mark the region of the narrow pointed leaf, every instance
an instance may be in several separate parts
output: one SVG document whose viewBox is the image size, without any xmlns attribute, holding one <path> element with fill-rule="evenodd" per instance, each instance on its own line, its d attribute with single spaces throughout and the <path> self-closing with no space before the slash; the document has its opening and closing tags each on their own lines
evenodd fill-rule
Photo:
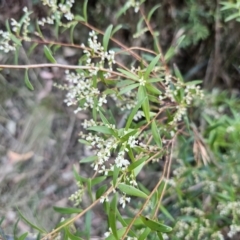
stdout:
<svg viewBox="0 0 240 240">
<path fill-rule="evenodd" d="M 143 102 L 144 100 L 145 102 L 146 97 L 138 101 L 138 103 L 131 112 L 129 116 L 126 124 L 125 129 L 128 130 L 131 124 L 134 117 L 141 106 Z"/>
<path fill-rule="evenodd" d="M 183 76 L 182 75 L 176 64 L 173 65 L 175 74 L 178 79 L 182 82 L 184 82 Z"/>
<path fill-rule="evenodd" d="M 28 76 L 28 69 L 25 70 L 25 75 L 24 80 L 26 85 L 29 89 L 33 91 L 34 89 L 34 88 L 31 83 Z"/>
<path fill-rule="evenodd" d="M 56 61 L 53 56 L 51 51 L 45 44 L 44 49 L 44 53 L 47 59 L 52 63 L 56 63 Z"/>
<path fill-rule="evenodd" d="M 119 93 L 119 95 L 121 95 L 130 91 L 133 89 L 137 88 L 139 85 L 139 83 L 135 83 L 133 84 L 132 84 L 122 88 Z"/>
<path fill-rule="evenodd" d="M 117 202 L 117 195 L 115 194 L 110 205 L 109 218 L 109 225 L 112 231 L 113 235 L 117 240 L 118 238 L 118 236 L 116 224 L 116 218 Z"/>
<path fill-rule="evenodd" d="M 120 190 L 128 195 L 133 196 L 144 198 L 147 198 L 148 197 L 145 193 L 138 189 L 132 186 L 126 184 L 120 183 L 118 186 L 118 187 Z"/>
<path fill-rule="evenodd" d="M 123 69 L 119 68 L 117 68 L 118 71 L 126 75 L 126 77 L 130 77 L 128 78 L 133 79 L 139 81 L 139 76 L 133 73 Z"/>
<path fill-rule="evenodd" d="M 113 25 L 112 24 L 106 29 L 103 39 L 103 43 L 104 51 L 107 51 L 108 47 L 109 40 L 111 36 Z"/>
<path fill-rule="evenodd" d="M 147 80 L 148 79 L 151 72 L 156 65 L 159 61 L 161 55 L 159 53 L 151 62 L 147 68 L 145 74 L 144 75 L 144 79 Z"/>
<path fill-rule="evenodd" d="M 82 210 L 78 208 L 65 208 L 54 206 L 53 209 L 57 212 L 61 213 L 62 214 L 69 214 L 80 213 Z"/>
<path fill-rule="evenodd" d="M 148 227 L 153 231 L 161 232 L 163 233 L 167 233 L 172 231 L 172 228 L 168 226 L 158 222 L 152 220 L 146 217 L 142 216 L 140 216 L 141 219 L 144 225 Z"/>
<path fill-rule="evenodd" d="M 24 221 L 30 226 L 34 229 L 36 229 L 38 231 L 42 233 L 46 233 L 46 231 L 40 228 L 35 225 L 30 221 L 24 217 L 22 213 L 21 213 L 19 209 L 17 209 L 19 214 Z"/>
<path fill-rule="evenodd" d="M 140 100 L 145 99 L 142 104 L 143 111 L 146 119 L 147 119 L 148 123 L 150 120 L 150 112 L 149 101 L 146 90 L 144 86 L 139 86 L 138 91 L 138 96 L 137 94 L 138 100 L 138 101 L 142 101 Z"/>
<path fill-rule="evenodd" d="M 153 136 L 153 137 L 157 145 L 157 146 L 161 148 L 162 146 L 162 142 L 160 136 L 160 134 L 158 128 L 156 124 L 156 123 L 155 119 L 153 122 L 152 120 L 151 128 Z"/>
</svg>

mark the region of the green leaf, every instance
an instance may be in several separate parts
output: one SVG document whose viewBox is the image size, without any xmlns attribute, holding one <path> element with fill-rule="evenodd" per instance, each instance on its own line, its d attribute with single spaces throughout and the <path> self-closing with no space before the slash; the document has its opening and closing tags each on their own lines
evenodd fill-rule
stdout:
<svg viewBox="0 0 240 240">
<path fill-rule="evenodd" d="M 103 37 L 103 43 L 104 51 L 107 51 L 108 47 L 109 40 L 111 36 L 113 26 L 112 23 L 109 27 L 108 25 L 108 28 L 107 28 Z"/>
<path fill-rule="evenodd" d="M 72 234 L 70 230 L 66 227 L 63 229 L 65 230 L 65 234 L 66 234 L 64 239 L 79 240 L 83 240 L 83 239 L 79 237 Z"/>
<path fill-rule="evenodd" d="M 34 89 L 34 88 L 31 83 L 28 76 L 28 69 L 26 69 L 25 72 L 24 80 L 26 85 L 29 89 L 33 91 Z"/>
<path fill-rule="evenodd" d="M 10 34 L 10 37 L 12 41 L 16 44 L 18 45 L 16 46 L 22 46 L 21 41 L 16 37 L 12 34 Z"/>
<path fill-rule="evenodd" d="M 133 89 L 137 88 L 139 85 L 139 83 L 134 83 L 136 84 L 132 84 L 122 88 L 119 93 L 119 95 L 121 95 L 130 91 Z"/>
<path fill-rule="evenodd" d="M 128 3 L 130 2 L 126 2 L 122 8 L 120 8 L 120 9 L 116 14 L 116 18 L 118 19 L 123 13 L 124 15 L 127 10 L 128 9 L 132 6 Z"/>
<path fill-rule="evenodd" d="M 86 236 L 87 238 L 85 239 L 90 239 L 91 227 L 92 223 L 91 225 L 92 221 L 92 211 L 88 211 L 86 214 L 85 221 L 84 231 L 87 236 Z"/>
<path fill-rule="evenodd" d="M 44 36 L 43 36 L 42 32 L 38 23 L 38 21 L 36 21 L 36 29 L 39 37 L 43 40 L 44 40 Z"/>
<path fill-rule="evenodd" d="M 151 62 L 147 68 L 144 74 L 144 79 L 146 80 L 148 79 L 151 72 L 156 65 L 159 61 L 161 55 L 159 53 Z"/>
<path fill-rule="evenodd" d="M 21 213 L 19 209 L 17 209 L 18 212 L 22 219 L 30 226 L 34 229 L 35 229 L 40 232 L 42 233 L 46 233 L 46 231 L 40 228 L 35 225 L 30 221 L 24 217 L 22 213 Z"/>
<path fill-rule="evenodd" d="M 195 80 L 193 81 L 187 82 L 186 85 L 195 85 L 203 83 L 202 82 L 202 80 Z"/>
<path fill-rule="evenodd" d="M 113 130 L 105 126 L 93 126 L 86 129 L 89 130 L 95 131 L 100 133 L 109 134 L 113 134 Z"/>
<path fill-rule="evenodd" d="M 125 75 L 127 76 L 125 77 L 130 77 L 128 78 L 133 79 L 139 81 L 139 76 L 133 73 L 123 69 L 119 68 L 117 68 L 117 70 Z"/>
<path fill-rule="evenodd" d="M 77 22 L 73 24 L 70 29 L 70 39 L 72 44 L 74 44 L 74 30 L 78 23 L 79 22 Z"/>
<path fill-rule="evenodd" d="M 53 209 L 57 212 L 63 214 L 73 214 L 82 212 L 82 210 L 78 208 L 65 208 L 54 206 L 53 205 Z"/>
<path fill-rule="evenodd" d="M 156 5 L 152 8 L 148 14 L 147 18 L 148 22 L 149 22 L 153 14 L 161 5 L 162 4 L 158 4 Z"/>
<path fill-rule="evenodd" d="M 125 129 L 128 130 L 131 124 L 134 117 L 144 101 L 146 100 L 146 97 L 141 99 L 138 101 L 138 103 L 131 112 L 129 116 L 128 117 L 127 123 L 126 124 Z"/>
<path fill-rule="evenodd" d="M 147 119 L 148 123 L 150 120 L 150 112 L 149 101 L 146 90 L 144 86 L 139 86 L 138 90 L 138 94 L 137 95 L 138 101 L 142 101 L 140 100 L 145 99 L 142 104 L 143 111 L 146 119 Z"/>
<path fill-rule="evenodd" d="M 56 63 L 56 61 L 53 56 L 51 51 L 45 44 L 44 47 L 44 53 L 47 59 L 52 63 Z"/>
<path fill-rule="evenodd" d="M 147 238 L 147 237 L 151 231 L 151 229 L 149 228 L 145 228 L 145 229 L 139 237 L 138 240 L 146 240 Z"/>
<path fill-rule="evenodd" d="M 107 125 L 109 124 L 109 122 L 106 117 L 105 117 L 101 111 L 99 111 L 100 116 L 103 123 Z"/>
<path fill-rule="evenodd" d="M 178 79 L 182 82 L 184 82 L 184 81 L 183 77 L 178 68 L 176 64 L 173 65 L 175 74 Z"/>
<path fill-rule="evenodd" d="M 87 189 L 90 197 L 93 202 L 93 197 L 92 192 L 93 194 L 92 187 L 92 180 L 91 179 L 87 179 L 86 184 L 87 182 Z"/>
<path fill-rule="evenodd" d="M 152 130 L 153 137 L 157 145 L 157 146 L 161 148 L 162 147 L 162 143 L 160 135 L 158 128 L 156 124 L 156 122 L 157 121 L 153 120 L 151 126 L 151 132 Z"/>
<path fill-rule="evenodd" d="M 24 233 L 19 237 L 18 236 L 18 240 L 25 240 L 28 234 L 28 232 Z"/>
<path fill-rule="evenodd" d="M 86 178 L 81 177 L 78 173 L 74 165 L 73 167 L 73 171 L 75 180 L 80 182 L 81 183 L 86 183 L 88 179 Z"/>
<path fill-rule="evenodd" d="M 82 22 L 86 22 L 85 18 L 83 16 L 79 15 L 75 15 L 74 20 Z"/>
<path fill-rule="evenodd" d="M 164 239 L 161 232 L 157 232 L 157 233 L 159 240 L 164 240 Z"/>
<path fill-rule="evenodd" d="M 157 88 L 153 85 L 151 84 L 147 84 L 145 85 L 147 90 L 148 90 L 148 92 L 153 94 L 160 95 L 163 93 Z"/>
<path fill-rule="evenodd" d="M 161 211 L 170 221 L 175 222 L 175 220 L 166 208 L 162 205 L 160 205 L 160 209 Z"/>
<path fill-rule="evenodd" d="M 125 232 L 127 228 L 125 227 L 122 228 L 118 230 L 117 231 L 118 236 L 119 238 L 117 239 L 121 239 L 121 238 Z M 112 235 L 108 236 L 110 237 L 105 238 L 105 240 L 116 240 L 116 238 Z"/>
<path fill-rule="evenodd" d="M 85 22 L 88 22 L 88 18 L 87 11 L 88 0 L 84 0 L 83 10 L 83 14 Z"/>
<path fill-rule="evenodd" d="M 86 157 L 80 160 L 80 163 L 87 163 L 92 162 L 98 159 L 98 157 L 96 156 L 88 156 L 90 157 Z"/>
<path fill-rule="evenodd" d="M 117 202 L 118 202 L 117 199 L 117 194 L 115 194 L 110 205 L 109 218 L 109 225 L 112 231 L 113 235 L 116 239 L 119 239 L 118 236 L 116 224 L 116 218 Z"/>
<path fill-rule="evenodd" d="M 85 145 L 91 145 L 89 142 L 84 139 L 80 139 L 77 141 Z"/>
<path fill-rule="evenodd" d="M 27 55 L 30 56 L 31 55 L 33 51 L 38 45 L 38 43 L 33 43 L 29 49 L 28 48 Z"/>
<path fill-rule="evenodd" d="M 121 24 L 120 24 L 116 26 L 115 27 L 112 32 L 112 36 L 119 30 L 124 26 Z"/>
<path fill-rule="evenodd" d="M 232 14 L 231 15 L 226 18 L 225 17 L 225 22 L 227 22 L 234 19 L 239 17 L 240 15 L 240 13 L 238 12 Z"/>
<path fill-rule="evenodd" d="M 96 198 L 98 199 L 105 193 L 107 189 L 107 185 L 104 185 L 100 187 L 96 192 Z"/>
<path fill-rule="evenodd" d="M 133 136 L 140 130 L 138 129 L 131 130 L 133 129 L 129 130 L 129 132 L 125 134 L 126 135 L 121 136 L 121 140 L 125 142 L 126 141 L 128 140 L 130 136 Z M 126 132 L 126 128 L 124 129 L 119 129 L 121 130 L 125 130 Z M 120 135 L 120 130 L 119 133 Z M 124 132 L 122 133 L 124 134 Z"/>
<path fill-rule="evenodd" d="M 120 183 L 119 185 L 118 183 L 118 188 L 123 192 L 128 195 L 133 196 L 144 198 L 146 199 L 148 197 L 145 193 L 138 189 L 132 186 L 122 183 Z"/>
<path fill-rule="evenodd" d="M 91 183 L 92 181 L 92 186 L 93 186 L 102 182 L 106 179 L 106 176 L 99 176 L 101 177 L 97 177 L 93 179 L 92 179 Z"/>
<path fill-rule="evenodd" d="M 167 233 L 172 231 L 172 228 L 168 226 L 158 222 L 152 220 L 148 218 L 141 215 L 140 217 L 144 225 L 148 227 L 153 231 L 155 231 L 163 233 Z"/>
<path fill-rule="evenodd" d="M 165 81 L 164 80 L 164 78 L 160 77 L 156 78 L 150 78 L 148 79 L 148 83 L 152 83 Z"/>
<path fill-rule="evenodd" d="M 132 163 L 128 166 L 128 170 L 131 171 L 135 169 L 140 165 L 143 163 L 145 163 L 145 162 L 147 158 L 146 156 L 145 158 L 143 158 Z"/>
<path fill-rule="evenodd" d="M 123 79 L 125 80 L 121 80 L 117 82 L 116 87 L 122 87 L 128 85 L 133 84 L 136 82 L 132 80 Z"/>
<path fill-rule="evenodd" d="M 164 58 L 167 63 L 170 59 L 171 61 L 171 58 L 174 56 L 175 52 L 175 48 L 171 46 L 167 51 L 164 57 Z"/>
<path fill-rule="evenodd" d="M 114 164 L 113 177 L 113 186 L 116 187 L 117 181 L 119 175 L 120 169 L 115 165 Z"/>
</svg>

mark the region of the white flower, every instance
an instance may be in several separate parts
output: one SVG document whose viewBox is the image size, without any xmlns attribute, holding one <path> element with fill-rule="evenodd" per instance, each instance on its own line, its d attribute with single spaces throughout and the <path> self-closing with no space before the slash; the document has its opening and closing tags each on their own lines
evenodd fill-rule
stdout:
<svg viewBox="0 0 240 240">
<path fill-rule="evenodd" d="M 128 140 L 128 143 L 131 148 L 137 147 L 136 146 L 137 143 L 138 145 L 138 141 L 136 139 L 135 141 L 135 136 L 130 136 Z"/>
<path fill-rule="evenodd" d="M 108 196 L 101 196 L 100 201 L 99 199 L 100 203 L 106 202 L 109 202 Z"/>
<path fill-rule="evenodd" d="M 120 198 L 119 202 L 121 206 L 122 204 L 122 208 L 125 208 L 126 204 L 127 201 L 129 203 L 131 199 L 130 197 L 126 197 L 126 195 L 124 195 Z"/>
<path fill-rule="evenodd" d="M 145 86 L 146 82 L 146 81 L 143 77 L 140 79 L 139 80 L 141 86 Z"/>
<path fill-rule="evenodd" d="M 122 152 L 124 151 L 120 152 L 115 160 L 115 163 L 117 167 L 122 168 L 122 170 L 125 170 L 126 168 L 130 163 L 127 159 L 124 159 L 124 152 Z"/>
</svg>

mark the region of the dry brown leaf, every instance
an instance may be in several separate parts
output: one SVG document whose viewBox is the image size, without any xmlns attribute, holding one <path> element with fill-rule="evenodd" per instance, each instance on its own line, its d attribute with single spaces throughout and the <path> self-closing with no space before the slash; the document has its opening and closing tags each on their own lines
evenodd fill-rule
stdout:
<svg viewBox="0 0 240 240">
<path fill-rule="evenodd" d="M 7 156 L 10 162 L 13 163 L 23 162 L 28 160 L 33 157 L 34 153 L 35 152 L 31 151 L 26 153 L 17 153 L 10 150 L 9 150 L 7 154 Z"/>
</svg>

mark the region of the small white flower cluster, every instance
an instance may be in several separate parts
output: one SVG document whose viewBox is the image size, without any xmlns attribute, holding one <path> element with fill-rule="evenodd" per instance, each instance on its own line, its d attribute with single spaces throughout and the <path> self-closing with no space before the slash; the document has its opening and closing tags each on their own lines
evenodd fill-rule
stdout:
<svg viewBox="0 0 240 240">
<path fill-rule="evenodd" d="M 13 18 L 11 18 L 11 21 L 12 31 L 16 33 L 20 31 L 21 26 L 22 25 Z"/>
<path fill-rule="evenodd" d="M 177 122 L 182 120 L 182 118 L 186 113 L 187 109 L 186 107 L 182 105 L 178 105 L 177 107 L 176 105 L 177 111 L 174 116 L 173 121 L 169 124 L 177 123 Z"/>
<path fill-rule="evenodd" d="M 132 198 L 125 196 L 127 195 L 123 195 L 120 199 L 119 202 L 121 206 L 122 204 L 122 208 L 125 208 L 127 202 L 128 203 L 129 203 L 131 199 Z"/>
<path fill-rule="evenodd" d="M 139 80 L 139 82 L 141 86 L 145 86 L 146 82 L 146 81 L 142 76 Z"/>
<path fill-rule="evenodd" d="M 109 71 L 104 74 L 104 78 L 109 78 L 111 75 L 110 71 L 112 71 L 112 67 L 115 62 L 115 52 L 111 50 L 107 51 L 104 51 L 104 49 L 100 42 L 98 42 L 98 38 L 96 33 L 97 32 L 93 31 L 89 33 L 88 44 L 88 45 L 90 49 L 85 48 L 84 44 L 80 45 L 84 48 L 84 53 L 85 53 L 87 57 L 86 66 L 92 67 L 93 68 L 89 70 L 90 76 L 94 76 L 97 75 L 99 67 L 100 68 L 104 68 L 105 62 L 107 60 L 108 69 Z M 96 58 L 100 59 L 97 63 L 92 61 L 93 57 L 95 60 Z"/>
<path fill-rule="evenodd" d="M 211 239 L 214 240 L 224 240 L 225 239 L 221 232 L 220 231 L 216 231 L 218 232 L 214 232 L 211 236 Z"/>
<path fill-rule="evenodd" d="M 136 111 L 138 112 L 134 115 L 133 119 L 136 121 L 140 120 L 143 116 L 144 118 L 144 112 L 139 110 L 140 111 Z"/>
<path fill-rule="evenodd" d="M 195 98 L 198 97 L 202 99 L 204 95 L 202 90 L 201 90 L 199 86 L 191 85 L 189 85 L 186 83 L 181 82 L 179 79 L 173 79 L 172 75 L 168 75 L 166 76 L 165 77 L 165 81 L 161 82 L 164 84 L 165 88 L 165 92 L 160 95 L 159 99 L 162 104 L 165 103 L 162 101 L 169 99 L 172 103 L 176 103 L 176 108 L 177 110 L 172 121 L 171 120 L 170 125 L 174 125 L 178 122 L 182 120 L 182 118 L 186 113 L 188 104 L 189 106 Z M 183 98 L 180 103 L 176 101 L 177 96 L 179 93 L 180 89 L 184 89 L 185 96 Z"/>
<path fill-rule="evenodd" d="M 133 7 L 134 8 L 134 12 L 137 13 L 139 10 L 140 6 L 140 2 L 135 0 L 128 0 L 127 4 L 128 4 L 129 7 Z"/>
<path fill-rule="evenodd" d="M 199 217 L 203 217 L 204 216 L 204 212 L 199 209 L 190 207 L 186 207 L 181 209 L 182 212 L 187 214 L 188 215 L 194 214 L 195 215 Z"/>
<path fill-rule="evenodd" d="M 29 31 L 28 27 L 30 26 L 30 17 L 29 17 L 31 13 L 29 12 L 27 7 L 24 7 L 23 10 L 25 13 L 24 17 L 23 15 L 22 31 L 22 36 L 25 41 L 29 41 L 31 40 L 29 36 L 28 35 Z"/>
<path fill-rule="evenodd" d="M 172 178 L 170 179 L 164 178 L 164 181 L 169 185 L 173 187 L 173 188 L 176 187 L 176 181 Z"/>
<path fill-rule="evenodd" d="M 128 145 L 129 143 L 130 148 L 133 148 L 137 146 L 136 144 L 138 144 L 138 142 L 135 138 L 137 137 L 134 136 L 130 136 L 128 140 Z"/>
<path fill-rule="evenodd" d="M 236 233 L 240 232 L 240 226 L 238 225 L 233 224 L 231 225 L 230 226 L 230 230 L 227 235 L 228 235 L 228 237 L 232 238 Z"/>
<path fill-rule="evenodd" d="M 240 216 L 240 201 L 236 201 L 234 202 L 225 203 L 221 203 L 218 205 L 218 209 L 220 210 L 220 215 L 228 215 L 230 214 Z"/>
<path fill-rule="evenodd" d="M 7 32 L 0 30 L 0 51 L 2 51 L 6 53 L 7 53 L 11 51 L 15 51 L 16 49 L 17 44 L 14 41 L 12 44 L 11 38 L 11 34 Z"/>
<path fill-rule="evenodd" d="M 93 31 L 89 33 L 89 37 L 88 42 L 89 48 L 85 48 L 84 44 L 82 44 L 87 60 L 86 61 L 86 66 L 89 67 L 88 71 L 78 73 L 70 72 L 68 69 L 65 73 L 66 75 L 66 79 L 68 82 L 68 86 L 60 87 L 68 90 L 68 92 L 64 101 L 68 106 L 75 105 L 79 107 L 73 112 L 77 113 L 82 110 L 93 109 L 95 106 L 97 111 L 98 111 L 100 107 L 107 103 L 106 94 L 101 94 L 97 87 L 95 87 L 93 82 L 92 77 L 97 75 L 100 68 L 104 68 L 106 58 L 107 59 L 108 69 L 109 71 L 105 73 L 103 77 L 107 78 L 111 75 L 110 71 L 112 71 L 112 67 L 115 62 L 114 57 L 114 51 L 105 52 L 103 48 L 99 42 L 98 42 L 96 33 Z M 93 57 L 95 59 L 93 63 L 92 61 Z M 97 63 L 96 59 L 100 59 Z"/>
<path fill-rule="evenodd" d="M 79 189 L 73 194 L 69 197 L 69 201 L 70 200 L 74 202 L 74 206 L 77 206 L 81 203 L 83 194 L 84 194 L 84 189 L 81 183 L 79 182 L 77 182 L 77 185 Z"/>
<path fill-rule="evenodd" d="M 176 232 L 176 237 L 179 239 L 183 238 L 185 234 L 186 231 L 188 230 L 189 226 L 186 222 L 180 220 L 179 222 L 178 220 L 174 228 L 174 229 Z"/>
<path fill-rule="evenodd" d="M 203 188 L 204 191 L 208 191 L 212 194 L 217 191 L 216 190 L 217 185 L 216 187 L 216 182 L 208 180 L 205 180 L 204 183 L 205 184 Z"/>
<path fill-rule="evenodd" d="M 111 152 L 117 148 L 118 144 L 118 139 L 111 137 L 107 139 L 102 138 L 93 134 L 89 133 L 86 135 L 80 132 L 80 136 L 84 138 L 85 140 L 89 142 L 98 158 L 92 165 L 92 166 L 96 172 L 97 171 L 100 173 L 104 173 L 106 176 L 110 170 L 111 172 L 114 168 L 114 165 L 111 164 L 110 163 L 108 167 L 107 164 L 106 164 L 110 158 L 111 154 Z M 115 159 L 114 164 L 123 171 L 125 171 L 127 167 L 130 163 L 124 156 L 125 154 L 128 150 L 127 148 L 124 148 L 124 150 L 119 151 Z M 130 141 L 133 145 L 134 140 Z"/>
<path fill-rule="evenodd" d="M 178 163 L 178 167 L 177 168 L 173 170 L 173 175 L 178 179 L 182 178 L 181 177 L 188 169 L 185 165 L 182 159 L 177 159 L 176 162 Z"/>
<path fill-rule="evenodd" d="M 130 91 L 126 93 L 122 95 L 121 94 L 121 98 L 120 102 L 119 100 L 115 94 L 111 94 L 110 97 L 116 102 L 116 106 L 122 111 L 126 110 L 130 110 L 134 108 L 135 107 L 137 103 L 135 99 L 136 99 L 136 94 L 138 94 L 134 91 Z"/>
<path fill-rule="evenodd" d="M 139 144 L 139 148 L 140 147 L 146 150 L 147 151 L 152 152 L 159 151 L 159 147 L 154 145 L 149 145 L 142 142 L 140 142 Z"/>
<path fill-rule="evenodd" d="M 38 20 L 38 24 L 42 26 L 43 26 L 46 24 L 54 24 L 55 21 L 57 21 L 60 26 L 65 26 L 68 24 L 64 24 L 61 20 L 62 16 L 63 17 L 67 20 L 70 21 L 74 20 L 74 16 L 71 12 L 71 9 L 75 1 L 73 0 L 66 0 L 65 4 L 61 3 L 57 4 L 57 1 L 55 0 L 42 0 L 43 5 L 45 5 L 49 7 L 51 12 L 51 16 L 49 17 L 43 18 L 40 20 Z"/>
<path fill-rule="evenodd" d="M 67 106 L 76 105 L 79 107 L 73 112 L 77 113 L 82 110 L 92 109 L 94 106 L 94 99 L 98 99 L 96 97 L 100 95 L 100 91 L 97 88 L 93 87 L 93 84 L 91 79 L 85 77 L 84 73 L 79 74 L 79 73 L 68 72 L 70 71 L 68 70 L 65 71 L 66 76 L 66 80 L 69 82 L 68 86 L 63 87 L 68 90 L 66 97 L 64 101 L 67 105 Z M 105 103 L 107 103 L 106 95 L 103 94 L 98 100 L 97 105 L 97 110 Z M 79 101 L 83 101 L 83 105 L 79 106 Z"/>
<path fill-rule="evenodd" d="M 101 196 L 99 201 L 101 202 L 99 203 L 108 202 L 109 202 L 109 200 L 108 196 Z"/>
<path fill-rule="evenodd" d="M 187 105 L 190 105 L 192 102 L 195 96 L 197 96 L 201 98 L 199 99 L 203 99 L 204 95 L 202 89 L 201 91 L 200 86 L 191 85 L 187 85 L 184 91 L 186 95 L 185 98 Z"/>
</svg>

